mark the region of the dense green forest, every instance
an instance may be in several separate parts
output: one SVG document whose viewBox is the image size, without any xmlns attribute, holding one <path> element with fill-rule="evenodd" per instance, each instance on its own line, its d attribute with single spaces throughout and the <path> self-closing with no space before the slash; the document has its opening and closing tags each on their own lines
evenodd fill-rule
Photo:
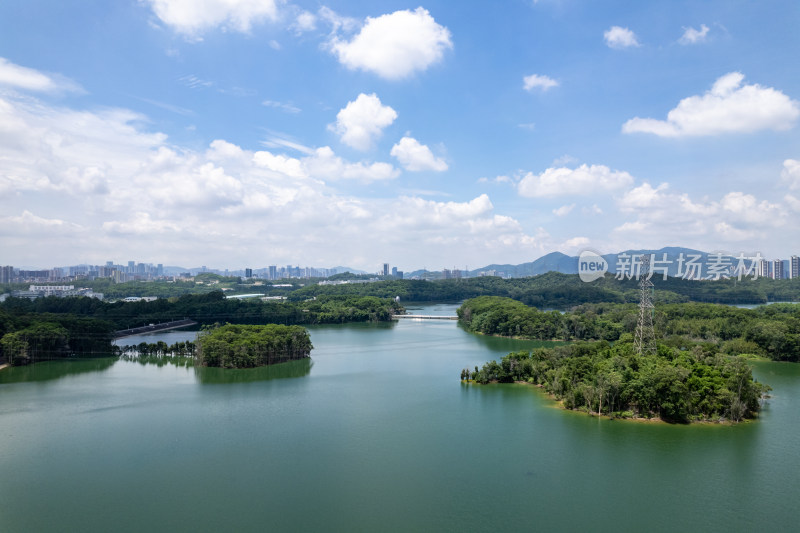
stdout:
<svg viewBox="0 0 800 533">
<path fill-rule="evenodd" d="M 31 362 L 70 356 L 88 356 L 109 355 L 112 350 L 111 342 L 115 328 L 111 322 L 94 318 L 61 313 L 14 313 L 0 307 L 0 360 L 15 365 L 23 365 Z"/>
<path fill-rule="evenodd" d="M 636 354 L 632 342 L 639 311 L 637 305 L 608 303 L 581 305 L 566 313 L 540 311 L 515 300 L 499 297 L 479 297 L 465 301 L 458 310 L 459 322 L 468 332 L 546 340 L 582 341 L 554 348 L 508 354 L 500 363 L 492 361 L 473 371 L 462 370 L 461 377 L 481 383 L 522 381 L 540 386 L 563 402 L 565 407 L 618 417 L 655 417 L 675 422 L 726 418 L 735 421 L 755 416 L 759 409 L 761 396 L 769 389 L 755 381 L 743 355 L 765 356 L 775 360 L 800 361 L 800 304 L 776 304 L 749 310 L 716 304 L 690 303 L 656 305 L 654 325 L 658 341 L 656 354 Z"/>
<path fill-rule="evenodd" d="M 671 422 L 727 419 L 735 422 L 756 416 L 762 397 L 770 388 L 753 380 L 750 368 L 744 358 L 725 355 L 713 344 L 674 338 L 668 343 L 659 343 L 656 355 L 639 356 L 634 352 L 631 334 L 624 334 L 613 346 L 605 341 L 577 343 L 561 346 L 507 354 L 499 363 L 492 361 L 473 371 L 462 369 L 461 378 L 485 384 L 491 382 L 523 382 L 538 385 L 564 403 L 563 407 L 623 418 L 658 418 Z"/>
<path fill-rule="evenodd" d="M 270 324 L 264 325 L 248 325 L 228 324 L 213 329 L 198 336 L 197 343 L 197 356 L 199 364 L 203 366 L 230 368 L 249 368 L 285 362 L 309 357 L 312 345 L 308 331 L 300 326 L 290 326 Z"/>
<path fill-rule="evenodd" d="M 725 305 L 688 302 L 690 303 L 655 305 L 654 324 L 657 337 L 667 340 L 676 336 L 715 345 L 722 353 L 733 355 L 748 354 L 761 356 L 776 360 L 800 362 L 800 304 L 774 304 L 753 309 L 743 309 Z M 600 303 L 577 306 L 571 312 L 542 311 L 508 298 L 485 296 L 465 301 L 457 311 L 461 325 L 468 331 L 485 334 L 543 340 L 595 340 L 616 341 L 626 333 L 635 333 L 639 307 L 633 304 Z"/>
<path fill-rule="evenodd" d="M 204 325 L 218 323 L 257 324 L 273 323 L 289 325 L 296 324 L 318 324 L 391 320 L 392 316 L 402 312 L 403 308 L 393 300 L 370 297 L 329 296 L 307 301 L 271 301 L 263 302 L 257 299 L 226 299 L 220 290 L 208 293 L 184 295 L 179 297 L 152 301 L 126 302 L 121 301 L 110 303 L 91 298 L 77 297 L 58 298 L 50 297 L 32 300 L 17 298 L 11 298 L 0 304 L 0 309 L 14 314 L 39 313 L 63 313 L 103 319 L 114 324 L 115 328 L 120 330 L 151 323 L 190 318 Z"/>
<path fill-rule="evenodd" d="M 454 280 L 424 281 L 420 280 L 399 280 L 357 284 L 335 285 L 308 285 L 289 293 L 289 298 L 300 301 L 313 296 L 334 295 L 392 297 L 399 296 L 403 302 L 458 301 L 483 295 L 510 297 L 529 305 L 547 309 L 566 309 L 585 303 L 611 302 L 616 303 L 638 303 L 638 281 L 634 279 L 620 280 L 609 274 L 603 278 L 590 283 L 581 282 L 579 276 L 551 272 L 541 275 L 523 278 L 504 279 L 497 277 L 483 277 Z M 659 303 L 677 303 L 689 301 L 736 304 L 757 304 L 772 301 L 800 301 L 800 279 L 785 280 L 759 279 L 700 281 L 671 278 L 664 280 L 659 277 L 653 280 L 656 287 L 655 298 Z"/>
</svg>

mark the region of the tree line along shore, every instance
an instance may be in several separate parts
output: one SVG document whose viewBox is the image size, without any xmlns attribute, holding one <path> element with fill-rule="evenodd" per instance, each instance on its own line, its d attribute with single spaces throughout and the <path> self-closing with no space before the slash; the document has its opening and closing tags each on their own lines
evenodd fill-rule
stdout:
<svg viewBox="0 0 800 533">
<path fill-rule="evenodd" d="M 633 339 L 637 318 L 636 306 L 628 304 L 584 304 L 566 313 L 540 311 L 511 299 L 499 297 L 480 297 L 465 301 L 458 311 L 460 323 L 470 332 L 528 339 L 566 341 L 565 345 L 507 354 L 500 362 L 491 361 L 478 368 L 461 370 L 461 379 L 483 384 L 493 382 L 523 382 L 540 386 L 568 408 L 621 418 L 659 418 L 672 423 L 722 419 L 736 422 L 756 416 L 769 387 L 756 381 L 747 362 L 747 358 L 760 357 L 781 361 L 800 361 L 800 304 L 778 304 L 750 309 L 711 304 L 691 303 L 658 305 L 654 314 L 657 348 L 654 354 L 640 354 L 635 351 Z"/>
<path fill-rule="evenodd" d="M 115 331 L 150 323 L 163 322 L 190 317 L 203 326 L 209 327 L 227 324 L 260 326 L 267 325 L 295 326 L 391 320 L 395 314 L 403 312 L 403 308 L 395 300 L 364 296 L 328 296 L 300 302 L 290 302 L 226 299 L 220 291 L 152 301 L 110 303 L 87 297 L 50 297 L 33 300 L 11 298 L 0 304 L 0 360 L 17 366 L 37 361 L 70 357 L 95 357 L 119 353 L 112 344 Z M 236 361 L 237 365 L 251 366 L 252 356 L 233 355 L 227 356 L 200 358 L 201 364 L 228 366 L 228 361 Z M 282 337 L 278 330 L 273 328 L 270 334 L 276 338 Z M 273 362 L 280 358 L 268 353 L 266 360 Z M 245 343 L 237 346 L 240 352 L 246 353 Z M 248 338 L 245 329 L 239 329 L 242 338 Z M 287 350 L 292 354 L 293 344 Z M 220 331 L 230 331 L 223 326 Z"/>
<path fill-rule="evenodd" d="M 243 300 L 226 298 L 220 290 L 208 292 L 208 285 L 196 288 L 199 292 L 144 302 L 106 302 L 90 298 L 42 298 L 34 300 L 11 298 L 0 304 L 0 359 L 18 364 L 61 357 L 109 355 L 115 330 L 190 317 L 201 324 L 300 325 L 390 320 L 404 309 L 397 301 L 457 301 L 467 299 L 470 303 L 459 310 L 462 325 L 471 332 L 547 340 L 584 341 L 605 341 L 623 346 L 635 326 L 636 280 L 619 280 L 610 275 L 590 284 L 581 282 L 577 276 L 552 272 L 528 278 L 504 279 L 492 277 L 442 281 L 400 280 L 338 285 L 285 286 L 286 301 Z M 670 278 L 658 284 L 655 324 L 665 346 L 681 337 L 683 344 L 692 341 L 727 356 L 750 354 L 788 361 L 800 361 L 796 306 L 772 305 L 753 310 L 692 302 L 762 302 L 775 299 L 800 300 L 800 280 L 724 280 L 705 282 Z M 493 299 L 488 309 L 480 308 L 488 297 L 505 297 L 504 304 Z M 151 293 L 164 283 L 142 283 Z M 535 308 L 568 309 L 565 313 L 542 311 Z"/>
</svg>

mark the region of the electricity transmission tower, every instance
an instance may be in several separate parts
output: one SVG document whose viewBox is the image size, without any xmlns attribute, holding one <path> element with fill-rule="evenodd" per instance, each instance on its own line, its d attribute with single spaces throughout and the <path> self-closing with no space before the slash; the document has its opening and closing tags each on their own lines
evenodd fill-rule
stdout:
<svg viewBox="0 0 800 533">
<path fill-rule="evenodd" d="M 653 322 L 654 309 L 653 298 L 653 284 L 650 280 L 651 275 L 650 254 L 643 254 L 641 257 L 640 279 L 639 284 L 640 293 L 639 316 L 635 335 L 634 348 L 639 355 L 650 354 L 656 354 L 656 346 Z"/>
</svg>

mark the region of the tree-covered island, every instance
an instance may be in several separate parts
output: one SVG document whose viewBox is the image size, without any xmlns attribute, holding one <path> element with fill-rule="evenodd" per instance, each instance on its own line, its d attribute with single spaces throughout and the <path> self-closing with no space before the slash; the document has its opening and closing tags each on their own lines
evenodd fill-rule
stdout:
<svg viewBox="0 0 800 533">
<path fill-rule="evenodd" d="M 249 368 L 286 362 L 310 357 L 312 345 L 308 331 L 300 326 L 290 326 L 270 324 L 266 325 L 243 325 L 227 324 L 198 335 L 196 356 L 199 365 L 226 368 Z"/>
<path fill-rule="evenodd" d="M 461 326 L 472 332 L 532 339 L 577 341 L 557 347 L 510 353 L 499 362 L 491 361 L 478 368 L 461 370 L 461 379 L 484 384 L 491 382 L 522 382 L 540 386 L 563 404 L 565 408 L 622 418 L 659 418 L 673 423 L 723 419 L 736 422 L 756 416 L 769 387 L 754 380 L 744 355 L 769 357 L 778 360 L 798 360 L 797 332 L 800 321 L 800 306 L 778 305 L 756 310 L 740 309 L 717 305 L 692 303 L 658 306 L 655 323 L 660 337 L 655 354 L 639 354 L 634 350 L 632 334 L 636 326 L 635 307 L 617 304 L 585 305 L 567 313 L 543 312 L 506 298 L 480 297 L 465 302 L 458 310 Z"/>
</svg>

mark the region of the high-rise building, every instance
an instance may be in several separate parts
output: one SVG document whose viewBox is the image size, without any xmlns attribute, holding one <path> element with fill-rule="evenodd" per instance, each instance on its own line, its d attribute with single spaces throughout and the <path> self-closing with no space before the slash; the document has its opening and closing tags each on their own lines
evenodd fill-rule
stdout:
<svg viewBox="0 0 800 533">
<path fill-rule="evenodd" d="M 800 259 L 797 255 L 793 255 L 790 260 L 789 277 L 790 279 L 794 279 L 800 277 Z"/>
<path fill-rule="evenodd" d="M 765 259 L 761 259 L 758 268 L 758 277 L 771 277 L 771 262 Z"/>
<path fill-rule="evenodd" d="M 251 278 L 253 277 L 253 273 L 252 268 L 246 268 L 245 271 L 245 277 L 247 278 Z"/>
<path fill-rule="evenodd" d="M 777 259 L 772 262 L 772 279 L 784 279 L 784 269 L 783 260 Z"/>
<path fill-rule="evenodd" d="M 277 279 L 277 266 L 275 265 L 270 265 L 269 268 L 269 280 L 273 280 Z"/>
<path fill-rule="evenodd" d="M 14 272 L 14 266 L 4 266 L 0 268 L 0 283 L 11 283 L 15 279 Z"/>
<path fill-rule="evenodd" d="M 157 268 L 156 275 L 159 277 L 163 277 L 164 275 L 164 273 L 163 264 L 159 263 L 158 265 L 157 263 Z"/>
<path fill-rule="evenodd" d="M 388 263 L 384 263 L 383 266 L 383 276 L 389 276 L 390 268 L 390 264 Z"/>
</svg>

